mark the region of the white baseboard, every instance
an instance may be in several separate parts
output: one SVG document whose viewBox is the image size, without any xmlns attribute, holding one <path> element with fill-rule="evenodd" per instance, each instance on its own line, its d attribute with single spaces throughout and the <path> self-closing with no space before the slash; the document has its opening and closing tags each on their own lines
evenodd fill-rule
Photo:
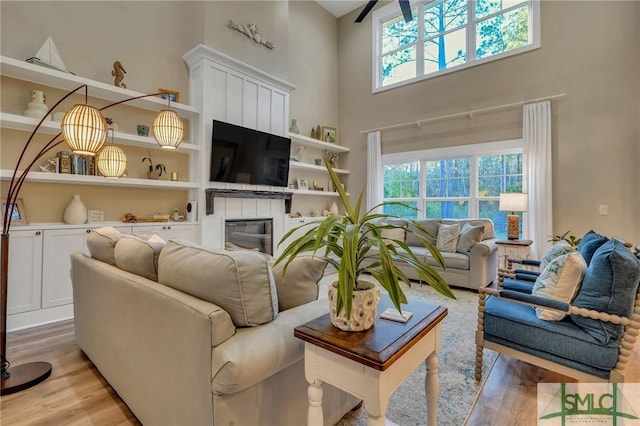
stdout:
<svg viewBox="0 0 640 426">
<path fill-rule="evenodd" d="M 10 315 L 7 318 L 7 332 L 16 331 L 33 327 L 64 320 L 71 319 L 74 317 L 74 313 L 73 304 L 66 305 L 48 308 L 27 312 Z"/>
</svg>

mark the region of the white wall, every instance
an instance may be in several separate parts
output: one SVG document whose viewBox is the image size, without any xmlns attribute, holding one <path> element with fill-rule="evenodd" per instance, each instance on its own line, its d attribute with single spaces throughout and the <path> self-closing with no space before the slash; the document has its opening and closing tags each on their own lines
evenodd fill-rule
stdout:
<svg viewBox="0 0 640 426">
<path fill-rule="evenodd" d="M 541 48 L 536 50 L 376 94 L 371 94 L 371 18 L 363 24 L 353 24 L 357 11 L 339 19 L 339 110 L 341 139 L 352 148 L 349 158 L 351 192 L 364 186 L 366 136 L 358 133 L 362 130 L 562 93 L 567 96 L 553 102 L 553 210 L 554 234 L 571 230 L 572 234 L 581 235 L 592 228 L 602 233 L 620 235 L 637 243 L 640 239 L 640 194 L 637 167 L 640 162 L 640 129 L 638 125 L 640 106 L 640 24 L 640 2 L 594 1 L 543 1 L 541 5 Z M 517 109 L 465 119 L 436 123 L 400 131 L 384 132 L 382 136 L 383 153 L 459 145 L 521 137 L 522 113 Z M 597 207 L 602 204 L 608 205 L 608 216 L 599 215 Z"/>
</svg>

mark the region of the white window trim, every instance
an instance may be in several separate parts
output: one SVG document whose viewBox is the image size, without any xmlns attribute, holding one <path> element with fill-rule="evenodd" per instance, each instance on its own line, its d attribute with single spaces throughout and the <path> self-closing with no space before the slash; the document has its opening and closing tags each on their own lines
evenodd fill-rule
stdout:
<svg viewBox="0 0 640 426">
<path fill-rule="evenodd" d="M 382 166 L 403 163 L 443 160 L 464 157 L 472 157 L 470 181 L 470 197 L 445 197 L 441 199 L 449 200 L 460 199 L 469 201 L 469 218 L 477 217 L 478 213 L 477 209 L 479 200 L 497 199 L 500 197 L 479 197 L 477 193 L 478 170 L 475 158 L 479 156 L 502 154 L 523 153 L 524 143 L 523 138 L 508 140 L 457 146 L 405 152 L 382 154 Z M 423 219 L 426 213 L 420 204 L 427 201 L 425 179 L 426 169 L 420 166 L 420 175 L 419 196 L 415 198 L 383 198 L 383 201 L 398 201 L 417 202 L 419 211 L 418 217 Z M 437 201 L 439 198 L 429 198 L 428 201 Z M 523 186 L 525 172 L 523 163 Z"/>
<path fill-rule="evenodd" d="M 371 23 L 372 33 L 372 93 L 376 93 L 437 77 L 486 63 L 527 52 L 540 48 L 540 0 L 531 0 L 531 13 L 529 17 L 529 27 L 531 44 L 505 52 L 480 59 L 475 57 L 475 33 L 467 35 L 467 45 L 468 59 L 465 63 L 432 73 L 423 76 L 423 51 L 416 46 L 417 76 L 397 83 L 382 86 L 381 68 L 378 64 L 381 48 L 381 37 L 380 33 L 381 23 L 396 16 L 401 13 L 398 2 L 395 1 L 385 6 L 373 11 Z M 420 2 L 413 0 L 410 8 L 417 8 Z M 422 19 L 418 23 L 419 32 L 422 31 Z M 419 37 L 418 44 L 423 41 L 423 37 Z M 480 22 L 488 18 L 483 17 Z"/>
</svg>

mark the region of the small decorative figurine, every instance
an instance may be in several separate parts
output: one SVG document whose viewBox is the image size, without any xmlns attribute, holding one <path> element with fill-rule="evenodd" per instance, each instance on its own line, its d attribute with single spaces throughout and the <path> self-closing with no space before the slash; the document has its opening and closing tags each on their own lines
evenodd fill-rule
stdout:
<svg viewBox="0 0 640 426">
<path fill-rule="evenodd" d="M 316 139 L 317 139 L 317 136 L 315 127 L 312 127 L 311 134 L 311 138 Z"/>
<path fill-rule="evenodd" d="M 126 88 L 126 84 L 123 81 L 126 71 L 123 67 L 120 61 L 115 61 L 113 65 L 114 68 L 111 72 L 112 76 L 114 76 L 114 84 L 117 88 L 118 87 Z"/>
<path fill-rule="evenodd" d="M 332 168 L 337 168 L 339 158 L 337 154 L 329 152 L 330 151 L 325 150 L 324 152 L 329 163 Z"/>
</svg>

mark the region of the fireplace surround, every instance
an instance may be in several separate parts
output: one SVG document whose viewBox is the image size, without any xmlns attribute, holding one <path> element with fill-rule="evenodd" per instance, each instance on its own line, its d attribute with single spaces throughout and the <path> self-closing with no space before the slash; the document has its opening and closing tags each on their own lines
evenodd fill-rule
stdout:
<svg viewBox="0 0 640 426">
<path fill-rule="evenodd" d="M 261 252 L 266 254 L 273 255 L 273 219 L 269 218 L 255 218 L 250 219 L 225 219 L 225 242 L 231 243 L 237 246 L 247 249 L 257 249 Z"/>
</svg>

